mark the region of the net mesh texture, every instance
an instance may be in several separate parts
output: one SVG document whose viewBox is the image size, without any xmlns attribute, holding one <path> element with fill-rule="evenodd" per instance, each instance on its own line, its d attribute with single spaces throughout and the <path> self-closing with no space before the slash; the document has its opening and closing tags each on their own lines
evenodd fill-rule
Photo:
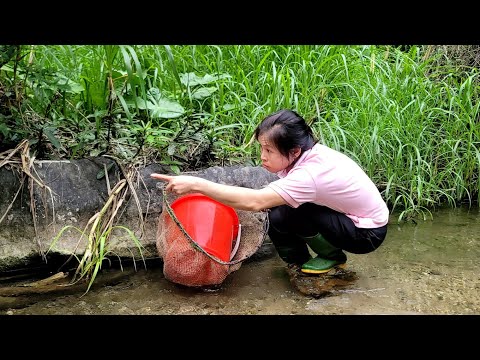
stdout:
<svg viewBox="0 0 480 360">
<path fill-rule="evenodd" d="M 239 239 L 239 244 L 236 244 L 237 239 L 233 239 L 232 248 L 239 247 L 231 260 L 226 262 L 207 252 L 188 234 L 176 216 L 170 205 L 179 197 L 166 191 L 163 187 L 163 210 L 159 217 L 156 236 L 156 245 L 158 253 L 163 261 L 163 273 L 166 279 L 175 283 L 191 287 L 208 287 L 217 286 L 223 283 L 229 274 L 239 269 L 242 263 L 254 254 L 260 247 L 264 241 L 268 230 L 268 216 L 266 212 L 256 212 L 236 210 L 241 228 Z"/>
</svg>

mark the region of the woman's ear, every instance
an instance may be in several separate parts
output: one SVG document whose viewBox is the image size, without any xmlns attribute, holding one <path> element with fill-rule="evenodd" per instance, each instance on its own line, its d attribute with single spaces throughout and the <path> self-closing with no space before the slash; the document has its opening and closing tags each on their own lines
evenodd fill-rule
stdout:
<svg viewBox="0 0 480 360">
<path fill-rule="evenodd" d="M 291 150 L 290 151 L 291 156 L 295 159 L 296 159 L 300 156 L 301 152 L 301 148 L 297 146 L 298 147 L 296 147 Z"/>
</svg>

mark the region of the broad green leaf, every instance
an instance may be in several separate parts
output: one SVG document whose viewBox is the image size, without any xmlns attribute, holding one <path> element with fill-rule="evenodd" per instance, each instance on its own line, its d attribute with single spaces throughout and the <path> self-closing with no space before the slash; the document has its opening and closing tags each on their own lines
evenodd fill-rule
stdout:
<svg viewBox="0 0 480 360">
<path fill-rule="evenodd" d="M 54 74 L 56 82 L 54 84 L 59 90 L 64 91 L 68 93 L 80 93 L 84 91 L 84 87 L 78 83 L 75 82 L 68 78 L 62 74 L 58 73 Z"/>
<path fill-rule="evenodd" d="M 198 85 L 204 85 L 210 83 L 215 82 L 220 79 L 226 78 L 230 78 L 231 76 L 227 74 L 216 75 L 214 76 L 207 74 L 202 77 L 198 77 L 195 73 L 191 72 L 187 73 L 181 74 L 180 79 L 182 83 L 186 86 L 192 87 Z"/>
<path fill-rule="evenodd" d="M 224 104 L 223 106 L 223 110 L 228 111 L 235 109 L 237 106 L 238 105 L 230 104 Z"/>
<path fill-rule="evenodd" d="M 175 143 L 170 143 L 172 144 L 169 144 L 167 151 L 168 155 L 170 155 L 170 156 L 174 154 L 175 153 L 176 145 Z"/>
<path fill-rule="evenodd" d="M 169 99 L 161 94 L 159 90 L 155 88 L 151 88 L 147 95 L 148 100 L 147 101 L 137 96 L 137 102 L 139 109 L 148 110 L 152 118 L 175 118 L 181 116 L 185 113 L 185 109 L 177 102 Z"/>
<path fill-rule="evenodd" d="M 5 124 L 1 123 L 0 124 L 0 132 L 5 136 L 7 136 L 8 132 L 10 131 L 9 126 L 8 128 Z"/>
<path fill-rule="evenodd" d="M 96 177 L 98 180 L 103 178 L 106 174 L 105 173 L 105 168 L 103 168 L 97 173 Z M 107 172 L 113 167 L 114 163 L 113 161 L 106 166 L 106 170 Z"/>
<path fill-rule="evenodd" d="M 192 98 L 197 100 L 201 100 L 208 97 L 214 93 L 218 89 L 215 87 L 202 87 L 194 90 L 192 94 Z"/>
<path fill-rule="evenodd" d="M 60 150 L 61 149 L 61 145 L 59 141 L 55 136 L 53 132 L 56 129 L 53 129 L 49 127 L 45 127 L 43 130 L 44 133 L 52 144 L 53 145 L 58 149 Z"/>
</svg>

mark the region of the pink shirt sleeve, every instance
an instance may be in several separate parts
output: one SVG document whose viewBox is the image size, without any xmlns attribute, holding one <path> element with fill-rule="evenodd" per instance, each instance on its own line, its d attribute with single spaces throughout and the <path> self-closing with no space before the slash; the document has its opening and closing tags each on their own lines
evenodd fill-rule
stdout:
<svg viewBox="0 0 480 360">
<path fill-rule="evenodd" d="M 317 202 L 317 191 L 315 182 L 310 174 L 304 170 L 298 169 L 294 171 L 293 170 L 285 177 L 270 183 L 269 186 L 275 191 L 291 206 L 295 208 L 306 202 Z"/>
</svg>

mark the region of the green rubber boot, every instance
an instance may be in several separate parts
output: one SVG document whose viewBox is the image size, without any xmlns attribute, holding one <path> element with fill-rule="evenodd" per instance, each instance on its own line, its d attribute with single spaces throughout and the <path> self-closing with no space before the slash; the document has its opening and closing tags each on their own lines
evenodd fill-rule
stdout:
<svg viewBox="0 0 480 360">
<path fill-rule="evenodd" d="M 339 248 L 332 246 L 322 235 L 318 234 L 316 236 L 303 238 L 311 249 L 317 254 L 317 257 L 311 259 L 304 263 L 301 268 L 301 272 L 312 274 L 320 274 L 325 273 L 337 267 L 344 268 L 347 260 L 346 254 Z"/>
<path fill-rule="evenodd" d="M 306 249 L 304 250 L 297 247 L 293 247 L 282 245 L 284 246 L 276 246 L 276 250 L 281 259 L 288 264 L 297 264 L 299 266 L 309 259 L 311 259 L 311 257 Z"/>
</svg>

